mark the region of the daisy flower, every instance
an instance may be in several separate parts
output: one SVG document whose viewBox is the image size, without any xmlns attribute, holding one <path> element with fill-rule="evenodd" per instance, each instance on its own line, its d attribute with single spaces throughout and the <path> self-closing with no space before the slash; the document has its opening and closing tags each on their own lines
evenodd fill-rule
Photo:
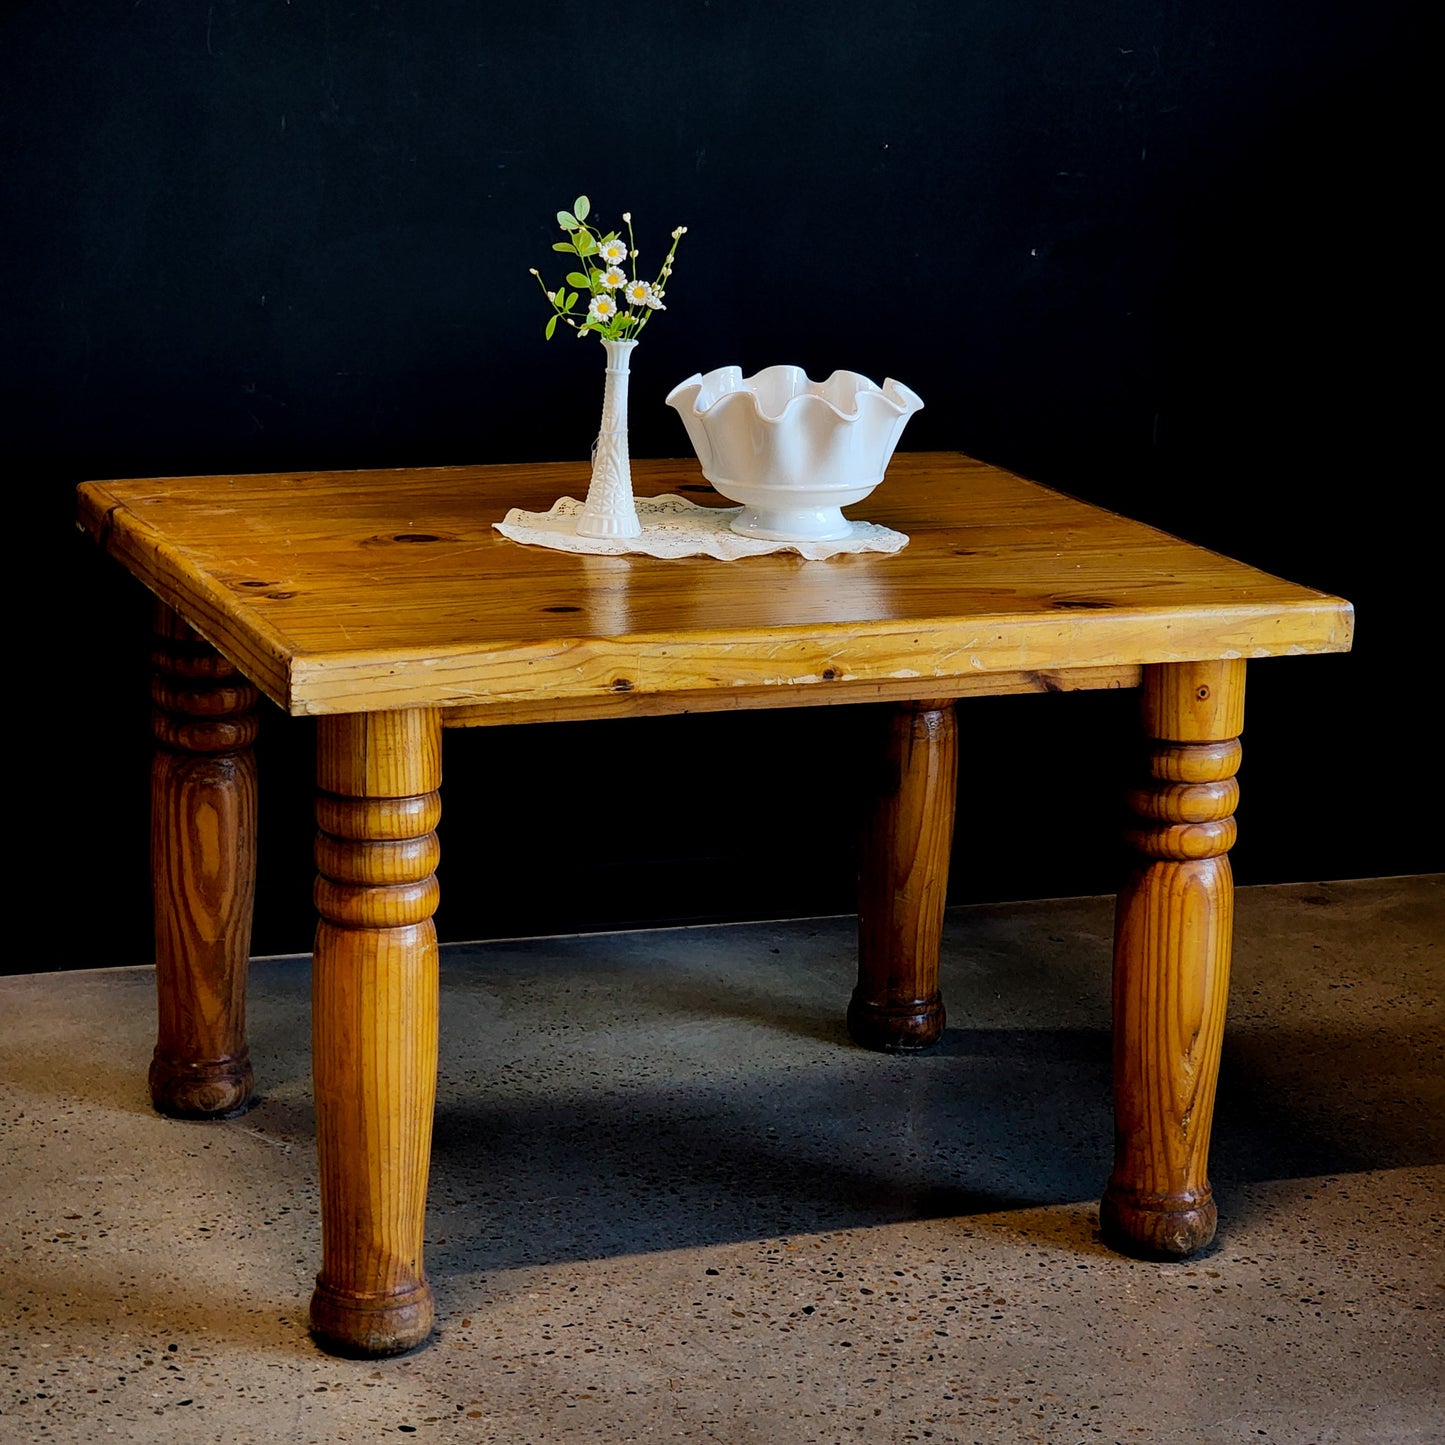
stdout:
<svg viewBox="0 0 1445 1445">
<path fill-rule="evenodd" d="M 636 279 L 628 283 L 624 291 L 625 300 L 629 307 L 646 307 L 652 309 L 665 309 L 650 283 L 640 279 Z"/>
<path fill-rule="evenodd" d="M 608 290 L 614 290 L 627 284 L 627 277 L 621 268 L 616 265 L 610 265 L 602 274 L 597 277 L 597 281 Z"/>
<path fill-rule="evenodd" d="M 597 252 L 599 259 L 610 267 L 619 265 L 627 259 L 627 245 L 619 238 L 615 237 L 599 243 Z"/>
<path fill-rule="evenodd" d="M 589 321 L 605 323 L 612 321 L 617 316 L 618 308 L 616 300 L 609 294 L 599 294 L 592 298 L 588 314 Z"/>
</svg>

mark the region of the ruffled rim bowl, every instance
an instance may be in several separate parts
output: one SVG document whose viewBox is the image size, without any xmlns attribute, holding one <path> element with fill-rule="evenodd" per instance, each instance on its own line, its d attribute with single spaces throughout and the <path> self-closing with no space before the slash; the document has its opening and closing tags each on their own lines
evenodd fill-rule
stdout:
<svg viewBox="0 0 1445 1445">
<path fill-rule="evenodd" d="M 849 370 L 836 370 L 824 381 L 812 381 L 803 368 L 791 365 L 773 365 L 745 379 L 739 366 L 733 365 L 695 374 L 673 388 L 665 400 L 686 416 L 687 393 L 692 392 L 690 409 L 699 419 L 730 396 L 750 397 L 760 419 L 773 423 L 783 423 L 796 408 L 820 403 L 828 407 L 842 422 L 853 422 L 863 415 L 863 397 L 876 397 L 880 403 L 902 418 L 923 407 L 923 401 L 909 388 L 890 377 L 880 386 L 864 375 Z"/>
<path fill-rule="evenodd" d="M 671 390 L 665 400 L 679 413 L 706 477 L 722 495 L 745 508 L 731 526 L 740 533 L 784 540 L 831 539 L 848 535 L 852 525 L 838 509 L 864 499 L 880 482 L 908 417 L 924 404 L 912 390 L 890 377 L 880 386 L 857 372 L 838 369 L 822 382 L 812 381 L 801 366 L 775 365 L 746 378 L 738 365 L 694 375 Z"/>
</svg>

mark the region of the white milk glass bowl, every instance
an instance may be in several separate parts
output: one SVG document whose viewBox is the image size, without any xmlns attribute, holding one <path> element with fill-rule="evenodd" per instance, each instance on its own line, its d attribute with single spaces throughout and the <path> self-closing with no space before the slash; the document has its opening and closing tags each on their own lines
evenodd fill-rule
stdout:
<svg viewBox="0 0 1445 1445">
<path fill-rule="evenodd" d="M 719 492 L 744 508 L 730 526 L 742 535 L 781 540 L 827 540 L 849 536 L 852 527 L 839 508 L 862 500 L 880 483 L 908 418 L 924 404 L 912 390 L 889 377 L 881 386 L 855 372 L 838 370 L 821 383 L 812 381 L 801 367 L 777 364 L 744 379 L 737 365 L 694 375 L 672 389 L 665 401 L 679 412 L 706 478 Z"/>
</svg>

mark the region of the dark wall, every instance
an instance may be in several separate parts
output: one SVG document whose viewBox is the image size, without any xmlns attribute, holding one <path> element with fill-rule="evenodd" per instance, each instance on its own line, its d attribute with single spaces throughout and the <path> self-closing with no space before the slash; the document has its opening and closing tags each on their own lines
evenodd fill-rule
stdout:
<svg viewBox="0 0 1445 1445">
<path fill-rule="evenodd" d="M 1236 875 L 1245 883 L 1436 870 L 1439 774 L 1421 742 L 1439 731 L 1417 688 L 1435 466 L 1424 460 L 1424 370 L 1414 356 L 1434 268 L 1421 199 L 1428 191 L 1421 15 L 1408 3 L 1047 5 L 1014 0 L 502 6 L 459 0 L 50 0 L 1 10 L 5 439 L 13 521 L 12 708 L 24 720 L 11 897 L 33 900 L 7 966 L 23 970 L 147 961 L 145 597 L 72 529 L 74 483 L 90 477 L 585 457 L 596 424 L 601 372 L 591 343 L 541 339 L 545 309 L 527 269 L 552 263 L 553 213 L 584 191 L 604 217 L 632 209 L 646 254 L 688 224 L 669 301 L 635 360 L 633 454 L 688 451 L 665 391 L 692 370 L 786 362 L 900 377 L 926 399 L 903 446 L 962 449 L 1355 601 L 1360 625 L 1352 656 L 1263 663 L 1252 670 Z M 847 909 L 864 709 L 449 734 L 442 937 Z M 1112 823 L 1130 698 L 1097 695 L 968 703 L 954 901 L 1108 891 L 1117 861 Z M 267 710 L 257 953 L 309 947 L 309 728 Z M 570 763 L 603 748 L 636 780 L 627 797 L 578 798 L 566 783 Z"/>
</svg>

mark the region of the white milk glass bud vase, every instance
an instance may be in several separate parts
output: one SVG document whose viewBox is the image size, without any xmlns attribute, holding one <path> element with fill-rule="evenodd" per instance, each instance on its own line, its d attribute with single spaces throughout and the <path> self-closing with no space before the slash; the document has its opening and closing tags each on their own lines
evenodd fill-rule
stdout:
<svg viewBox="0 0 1445 1445">
<path fill-rule="evenodd" d="M 577 535 L 600 538 L 632 538 L 642 533 L 633 498 L 627 432 L 627 406 L 630 354 L 637 343 L 633 340 L 602 340 L 607 356 L 602 421 L 593 457 L 593 468 L 584 507 L 576 522 Z"/>
</svg>

